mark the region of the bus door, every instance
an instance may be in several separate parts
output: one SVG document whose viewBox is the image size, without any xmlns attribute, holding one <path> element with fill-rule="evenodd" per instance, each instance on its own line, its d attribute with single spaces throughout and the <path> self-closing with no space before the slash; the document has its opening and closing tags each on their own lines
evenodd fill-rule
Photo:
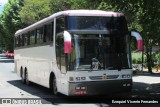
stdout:
<svg viewBox="0 0 160 107">
<path fill-rule="evenodd" d="M 60 73 L 57 74 L 61 74 L 59 76 L 59 80 L 56 81 L 58 82 L 62 85 L 61 86 L 60 85 L 61 89 L 66 90 L 63 88 L 68 88 L 66 87 L 67 83 L 67 75 L 66 77 L 67 69 L 66 67 L 67 63 L 67 54 L 64 53 L 64 39 L 63 34 L 59 34 L 58 36 L 57 34 L 56 45 L 56 57 L 58 69 L 60 70 Z"/>
</svg>

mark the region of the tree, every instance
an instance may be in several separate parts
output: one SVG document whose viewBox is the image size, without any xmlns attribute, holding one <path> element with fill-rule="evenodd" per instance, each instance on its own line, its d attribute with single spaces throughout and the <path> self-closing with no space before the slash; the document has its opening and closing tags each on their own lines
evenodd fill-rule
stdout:
<svg viewBox="0 0 160 107">
<path fill-rule="evenodd" d="M 5 46 L 5 42 L 3 37 L 4 33 L 3 31 L 3 27 L 0 21 L 0 48 L 4 48 Z M 0 18 L 0 20 L 1 20 L 1 19 Z"/>
<path fill-rule="evenodd" d="M 101 1 L 94 1 L 94 2 L 91 0 L 24 0 L 24 7 L 23 5 L 22 9 L 19 14 L 20 14 L 20 17 L 23 23 L 26 23 L 24 24 L 29 25 L 34 23 L 54 13 L 61 11 L 75 9 L 96 9 L 98 6 L 100 2 Z"/>
<path fill-rule="evenodd" d="M 97 9 L 97 8 L 101 2 L 103 0 L 94 0 L 96 1 L 90 0 L 69 0 L 71 5 L 71 9 L 75 9 L 73 10 L 78 9 Z"/>
<path fill-rule="evenodd" d="M 51 6 L 51 0 L 24 0 L 24 5 L 19 13 L 20 15 L 20 17 L 23 23 L 26 23 L 24 24 L 28 25 L 32 24 L 46 17 L 51 14 L 51 9 L 50 4 Z"/>
<path fill-rule="evenodd" d="M 22 24 L 19 16 L 19 11 L 21 7 L 23 4 L 23 0 L 9 0 L 7 4 L 5 5 L 4 10 L 0 17 L 1 21 L 2 31 L 3 35 L 1 35 L 1 39 L 2 39 L 5 46 L 6 50 L 13 50 L 13 46 L 14 40 L 13 40 L 15 32 L 20 28 Z"/>
<path fill-rule="evenodd" d="M 157 44 L 159 40 L 160 42 L 160 35 L 159 37 L 160 31 L 160 27 L 159 29 L 160 23 L 160 13 L 159 15 L 160 9 L 160 1 L 158 0 L 151 1 L 149 0 L 143 0 L 143 2 L 141 2 L 141 7 L 142 7 L 139 18 L 140 19 L 139 24 L 141 24 L 141 25 L 143 29 L 141 32 L 143 36 L 144 40 L 145 49 L 146 49 L 145 53 L 147 57 L 147 63 L 149 72 L 152 73 L 152 67 L 153 63 L 152 56 L 152 47 L 156 45 L 156 42 Z"/>
<path fill-rule="evenodd" d="M 70 0 L 51 0 L 50 2 L 51 14 L 61 11 L 67 10 L 71 9 L 71 4 Z"/>
</svg>

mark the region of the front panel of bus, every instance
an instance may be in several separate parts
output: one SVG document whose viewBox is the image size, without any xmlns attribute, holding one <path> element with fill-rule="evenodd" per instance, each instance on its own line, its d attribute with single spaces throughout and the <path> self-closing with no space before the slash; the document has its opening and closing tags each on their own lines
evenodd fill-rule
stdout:
<svg viewBox="0 0 160 107">
<path fill-rule="evenodd" d="M 59 68 L 60 68 L 61 72 L 66 74 L 68 79 L 68 95 L 94 95 L 111 93 L 122 92 L 127 92 L 131 90 L 132 84 L 131 58 L 130 49 L 130 34 L 129 34 L 125 18 L 122 16 L 116 17 L 94 16 L 65 16 L 65 27 L 71 36 L 71 53 L 65 54 L 63 50 L 64 49 L 63 40 L 63 35 L 58 37 L 56 41 L 58 47 L 56 48 L 57 62 Z"/>
</svg>

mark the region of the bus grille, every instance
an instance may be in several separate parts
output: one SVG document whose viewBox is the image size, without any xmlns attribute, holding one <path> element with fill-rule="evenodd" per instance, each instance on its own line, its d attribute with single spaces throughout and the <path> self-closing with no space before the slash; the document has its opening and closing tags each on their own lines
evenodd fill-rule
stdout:
<svg viewBox="0 0 160 107">
<path fill-rule="evenodd" d="M 104 78 L 104 76 L 90 76 L 89 78 L 92 80 L 103 80 Z M 120 76 L 118 75 L 106 75 L 105 78 L 108 79 L 116 79 Z"/>
</svg>

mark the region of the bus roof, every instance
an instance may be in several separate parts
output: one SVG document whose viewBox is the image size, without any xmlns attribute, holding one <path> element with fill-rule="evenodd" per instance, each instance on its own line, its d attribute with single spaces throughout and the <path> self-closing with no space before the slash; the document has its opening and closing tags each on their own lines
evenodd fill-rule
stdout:
<svg viewBox="0 0 160 107">
<path fill-rule="evenodd" d="M 69 16 L 100 16 L 117 17 L 124 16 L 124 14 L 122 13 L 114 12 L 110 11 L 94 10 L 66 10 L 68 11 L 63 11 L 55 13 L 50 16 L 35 23 L 23 29 L 18 30 L 15 34 L 15 36 L 19 35 L 28 31 L 32 29 L 34 29 L 37 27 L 35 26 L 40 26 L 46 23 L 48 23 L 54 20 L 55 17 L 62 16 L 62 15 Z"/>
<path fill-rule="evenodd" d="M 122 15 L 124 14 L 110 11 L 94 10 L 67 10 L 69 11 L 64 11 L 62 12 L 66 15 L 73 16 L 111 16 L 115 17 L 124 16 Z"/>
</svg>

